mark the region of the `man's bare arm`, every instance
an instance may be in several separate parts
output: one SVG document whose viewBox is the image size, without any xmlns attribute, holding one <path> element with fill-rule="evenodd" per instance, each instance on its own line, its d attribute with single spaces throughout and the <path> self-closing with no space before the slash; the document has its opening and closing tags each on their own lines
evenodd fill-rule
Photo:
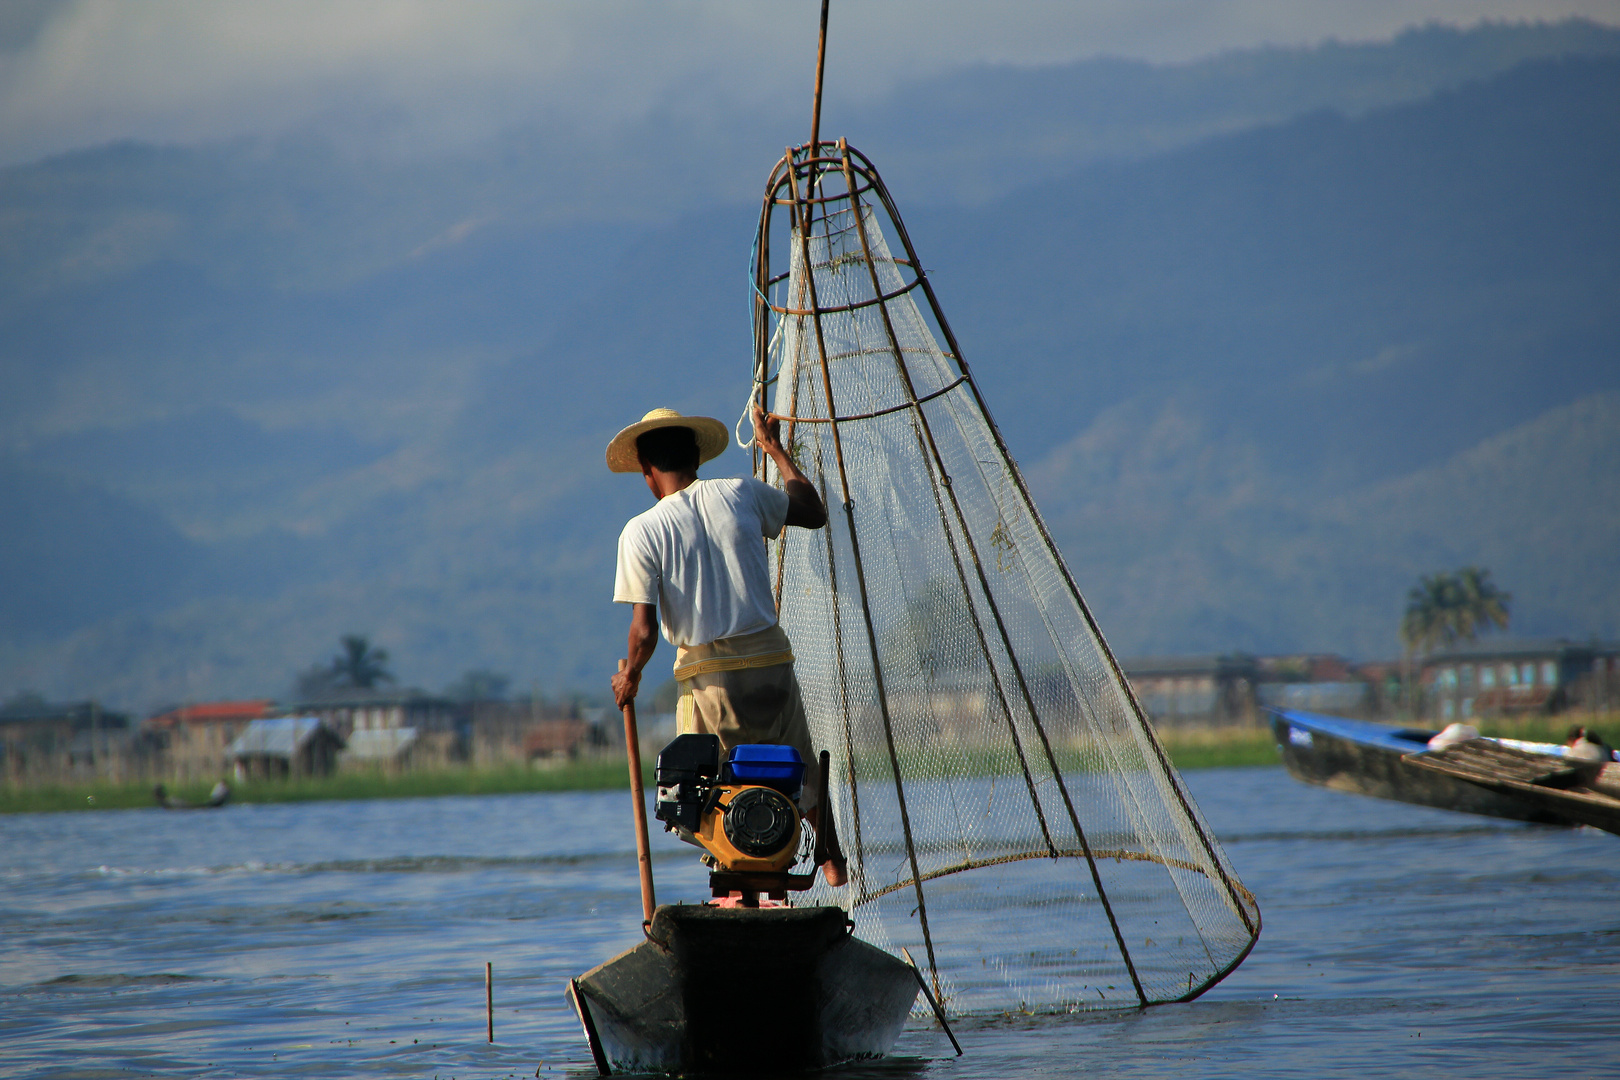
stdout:
<svg viewBox="0 0 1620 1080">
<path fill-rule="evenodd" d="M 788 455 L 780 441 L 780 419 L 774 415 L 766 414 L 756 401 L 752 409 L 756 443 L 775 463 L 784 478 L 784 487 L 790 501 L 785 524 L 818 530 L 827 523 L 827 512 L 818 492 Z"/>
<path fill-rule="evenodd" d="M 621 709 L 628 705 L 637 695 L 642 670 L 650 660 L 656 648 L 658 633 L 655 604 L 636 603 L 633 608 L 627 643 L 627 663 L 626 669 L 613 675 L 612 684 L 616 705 Z"/>
</svg>

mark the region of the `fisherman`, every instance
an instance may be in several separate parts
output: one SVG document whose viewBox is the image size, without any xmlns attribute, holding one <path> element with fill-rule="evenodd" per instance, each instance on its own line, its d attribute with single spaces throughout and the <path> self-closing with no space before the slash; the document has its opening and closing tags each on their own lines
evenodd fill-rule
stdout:
<svg viewBox="0 0 1620 1080">
<path fill-rule="evenodd" d="M 1565 744 L 1567 757 L 1578 760 L 1603 764 L 1614 760 L 1612 751 L 1599 734 L 1581 725 L 1577 725 L 1570 728 Z"/>
<path fill-rule="evenodd" d="M 621 710 L 637 697 L 642 671 L 655 651 L 659 628 L 676 649 L 675 676 L 681 688 L 676 717 L 680 733 L 715 733 L 725 751 L 738 744 L 766 743 L 793 746 L 806 764 L 802 810 L 815 826 L 818 759 L 813 751 L 788 639 L 778 622 L 767 566 L 766 540 L 779 536 L 787 525 L 819 530 L 828 520 L 820 495 L 781 446 L 779 418 L 765 414 L 756 402 L 751 411 L 756 445 L 774 461 L 786 483 L 780 490 L 753 478 L 698 480 L 697 467 L 725 451 L 729 430 L 720 421 L 656 408 L 614 436 L 605 453 L 611 472 L 640 472 L 658 503 L 627 523 L 619 539 L 614 602 L 632 604 L 627 665 L 611 679 L 615 700 Z M 840 858 L 822 865 L 829 885 L 843 885 L 846 872 Z"/>
</svg>

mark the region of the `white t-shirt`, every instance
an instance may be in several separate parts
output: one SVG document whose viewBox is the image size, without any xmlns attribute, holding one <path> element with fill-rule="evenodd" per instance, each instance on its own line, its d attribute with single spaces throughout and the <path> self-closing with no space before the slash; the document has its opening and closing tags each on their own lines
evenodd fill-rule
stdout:
<svg viewBox="0 0 1620 1080">
<path fill-rule="evenodd" d="M 701 480 L 667 497 L 626 524 L 619 539 L 614 602 L 657 604 L 664 637 L 676 646 L 690 646 L 763 630 L 777 623 L 764 539 L 781 534 L 790 504 L 786 492 L 752 478 Z"/>
</svg>

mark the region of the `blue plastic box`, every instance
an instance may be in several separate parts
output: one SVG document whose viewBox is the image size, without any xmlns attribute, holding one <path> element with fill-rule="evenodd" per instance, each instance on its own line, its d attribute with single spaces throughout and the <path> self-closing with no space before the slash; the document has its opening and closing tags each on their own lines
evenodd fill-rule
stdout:
<svg viewBox="0 0 1620 1080">
<path fill-rule="evenodd" d="M 797 794 L 801 787 L 806 766 L 796 749 L 790 746 L 771 744 L 745 744 L 732 747 L 727 760 L 727 769 L 733 782 L 770 786 L 792 796 Z"/>
</svg>

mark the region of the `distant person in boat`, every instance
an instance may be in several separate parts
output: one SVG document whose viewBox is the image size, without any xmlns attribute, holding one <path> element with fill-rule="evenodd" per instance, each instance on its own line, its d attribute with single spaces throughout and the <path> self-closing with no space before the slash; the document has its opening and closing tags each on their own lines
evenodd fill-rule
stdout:
<svg viewBox="0 0 1620 1080">
<path fill-rule="evenodd" d="M 793 746 L 807 764 L 801 806 L 813 825 L 820 815 L 815 804 L 819 771 L 794 670 L 790 641 L 778 624 L 765 543 L 789 526 L 820 529 L 828 518 L 819 494 L 782 447 L 779 421 L 755 405 L 752 413 L 756 445 L 773 460 L 785 481 L 783 491 L 753 478 L 698 480 L 697 467 L 725 451 L 730 433 L 721 421 L 657 408 L 617 434 L 606 449 L 607 464 L 613 472 L 640 472 L 658 503 L 627 523 L 619 539 L 614 601 L 632 605 L 627 667 L 611 679 L 616 704 L 622 709 L 637 696 L 643 669 L 655 651 L 659 629 L 676 648 L 675 673 L 681 692 L 677 708 L 678 731 L 717 734 L 725 751 L 738 744 L 768 743 Z M 844 867 L 830 862 L 822 867 L 830 885 L 844 884 Z"/>
<path fill-rule="evenodd" d="M 1566 757 L 1580 760 L 1606 763 L 1613 760 L 1612 750 L 1604 741 L 1600 735 L 1580 725 L 1571 727 L 1565 744 L 1567 751 Z"/>
<path fill-rule="evenodd" d="M 217 808 L 223 806 L 230 798 L 231 790 L 225 781 L 221 780 L 213 787 L 207 800 L 202 803 L 190 803 L 183 799 L 168 794 L 164 785 L 160 783 L 154 787 L 153 792 L 156 804 L 168 809 L 188 809 Z"/>
</svg>

